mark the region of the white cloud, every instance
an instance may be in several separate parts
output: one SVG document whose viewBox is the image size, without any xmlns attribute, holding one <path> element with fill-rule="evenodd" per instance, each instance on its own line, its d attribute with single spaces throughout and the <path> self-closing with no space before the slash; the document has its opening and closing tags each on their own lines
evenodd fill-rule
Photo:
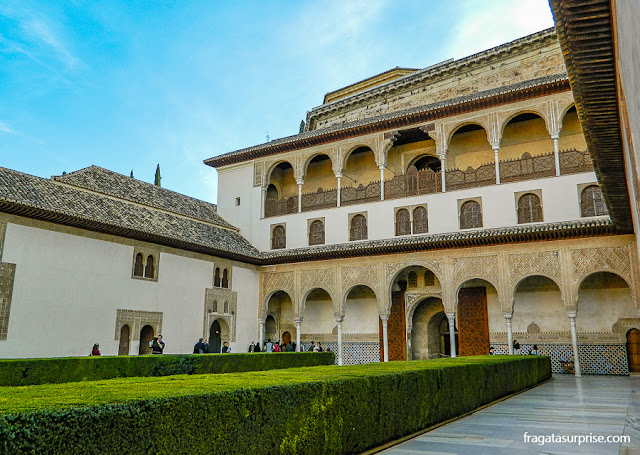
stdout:
<svg viewBox="0 0 640 455">
<path fill-rule="evenodd" d="M 469 0 L 459 7 L 460 18 L 453 26 L 452 38 L 446 47 L 448 55 L 458 59 L 553 26 L 553 18 L 547 0 L 536 0 L 516 1 L 512 0 L 480 1 Z"/>
<path fill-rule="evenodd" d="M 0 120 L 0 132 L 1 132 L 9 134 L 19 134 L 14 130 L 8 125 L 4 122 Z"/>
</svg>

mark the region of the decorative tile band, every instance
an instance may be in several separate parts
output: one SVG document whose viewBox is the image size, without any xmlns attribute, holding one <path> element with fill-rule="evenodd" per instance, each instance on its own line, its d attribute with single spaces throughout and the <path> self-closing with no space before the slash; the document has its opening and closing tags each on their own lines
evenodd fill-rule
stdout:
<svg viewBox="0 0 640 455">
<path fill-rule="evenodd" d="M 343 342 L 343 365 L 349 365 L 375 363 L 380 362 L 380 342 Z M 322 342 L 322 346 L 325 350 L 328 348 L 337 355 L 335 361 L 337 364 L 337 356 L 338 346 L 336 341 L 330 342 Z M 309 350 L 310 343 L 302 343 L 302 346 L 305 351 Z"/>
<path fill-rule="evenodd" d="M 582 374 L 619 375 L 628 375 L 629 373 L 626 345 L 622 344 L 614 345 L 579 344 L 578 348 L 580 358 Z M 542 355 L 547 355 L 551 358 L 552 372 L 574 374 L 573 353 L 571 344 L 537 344 Z M 492 344 L 495 354 L 508 354 L 507 344 Z M 533 348 L 533 344 L 521 344 L 521 354 L 528 354 Z"/>
</svg>

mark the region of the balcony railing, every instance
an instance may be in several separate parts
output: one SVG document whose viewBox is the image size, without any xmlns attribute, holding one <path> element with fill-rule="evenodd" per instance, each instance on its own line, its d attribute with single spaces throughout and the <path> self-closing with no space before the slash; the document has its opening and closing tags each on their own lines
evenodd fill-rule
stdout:
<svg viewBox="0 0 640 455">
<path fill-rule="evenodd" d="M 424 169 L 394 176 L 391 180 L 384 180 L 385 199 L 394 199 L 442 192 L 441 172 Z M 503 160 L 499 162 L 500 180 L 504 183 L 556 176 L 554 152 L 535 156 L 525 153 L 519 159 Z M 446 191 L 452 191 L 496 184 L 495 163 L 488 163 L 475 168 L 470 167 L 465 170 L 455 169 L 445 170 Z M 375 181 L 365 185 L 341 187 L 340 205 L 350 205 L 380 200 L 381 181 Z M 559 156 L 561 175 L 594 171 L 589 152 L 572 149 L 560 151 Z M 320 187 L 316 192 L 302 194 L 302 211 L 307 211 L 337 207 L 337 189 L 324 190 Z M 280 200 L 266 199 L 265 204 L 265 216 L 269 217 L 294 213 L 298 212 L 298 196 L 294 196 Z"/>
</svg>

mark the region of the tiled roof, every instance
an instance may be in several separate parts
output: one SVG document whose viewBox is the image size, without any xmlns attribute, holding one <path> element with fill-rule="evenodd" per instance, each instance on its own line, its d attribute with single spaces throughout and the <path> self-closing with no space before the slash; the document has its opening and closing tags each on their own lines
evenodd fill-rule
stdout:
<svg viewBox="0 0 640 455">
<path fill-rule="evenodd" d="M 269 151 L 277 149 L 276 153 L 291 149 L 305 148 L 309 142 L 313 140 L 318 143 L 322 143 L 325 136 L 327 142 L 334 140 L 333 134 L 341 132 L 383 123 L 383 127 L 379 130 L 393 128 L 393 126 L 385 124 L 402 118 L 425 114 L 452 107 L 466 105 L 470 103 L 502 95 L 507 95 L 529 89 L 551 84 L 568 83 L 568 78 L 566 72 L 545 76 L 513 84 L 428 104 L 342 124 L 335 125 L 322 129 L 314 130 L 278 139 L 258 145 L 219 155 L 205 160 L 205 164 L 216 167 L 252 159 L 263 155 L 267 156 L 275 153 Z M 564 90 L 568 90 L 568 85 Z"/>
<path fill-rule="evenodd" d="M 365 256 L 417 251 L 514 243 L 547 239 L 560 239 L 565 238 L 616 234 L 617 232 L 609 218 L 596 218 L 592 219 L 562 222 L 521 225 L 510 227 L 483 229 L 447 233 L 396 237 L 387 239 L 362 241 L 275 251 L 262 253 L 265 262 L 269 264 L 284 263 L 351 257 Z"/>
<path fill-rule="evenodd" d="M 200 200 L 133 178 L 93 165 L 86 168 L 60 176 L 51 177 L 55 181 L 145 205 L 201 220 L 231 229 L 236 229 L 217 214 L 216 205 Z"/>
<path fill-rule="evenodd" d="M 255 262 L 259 256 L 259 252 L 243 237 L 236 231 L 169 212 L 127 201 L 104 196 L 93 192 L 60 184 L 54 181 L 37 177 L 0 167 L 0 210 L 11 213 L 91 230 L 138 239 L 219 256 Z"/>
</svg>

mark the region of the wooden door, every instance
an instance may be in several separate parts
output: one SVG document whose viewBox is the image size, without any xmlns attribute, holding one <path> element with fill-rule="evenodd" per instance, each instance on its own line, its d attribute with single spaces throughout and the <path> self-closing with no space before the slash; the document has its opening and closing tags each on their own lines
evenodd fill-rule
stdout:
<svg viewBox="0 0 640 455">
<path fill-rule="evenodd" d="M 629 371 L 633 373 L 640 373 L 640 330 L 634 328 L 627 332 L 627 348 L 629 367 Z"/>
</svg>

